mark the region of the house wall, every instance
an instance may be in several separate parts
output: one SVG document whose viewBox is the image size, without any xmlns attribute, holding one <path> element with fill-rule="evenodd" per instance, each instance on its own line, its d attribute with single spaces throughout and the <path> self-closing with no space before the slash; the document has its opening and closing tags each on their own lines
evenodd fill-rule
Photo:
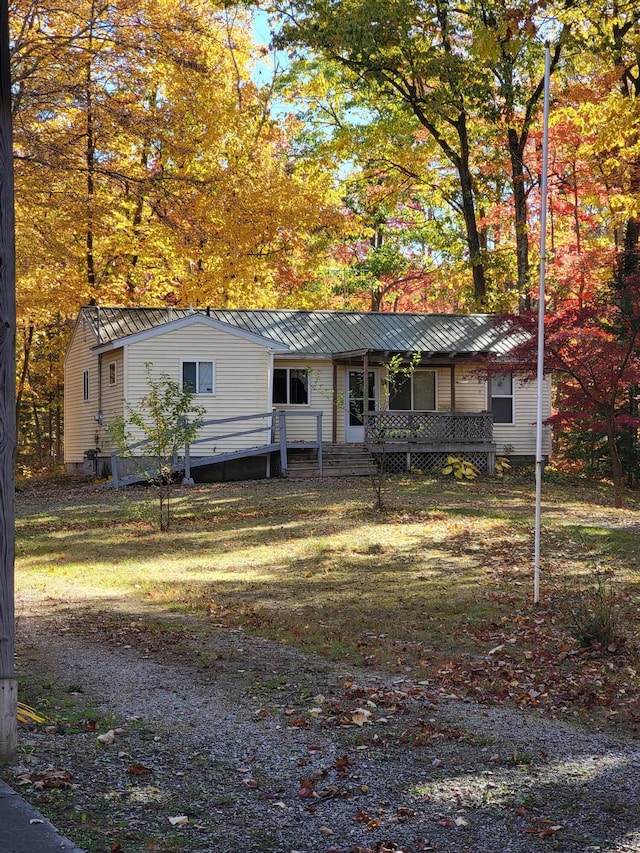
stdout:
<svg viewBox="0 0 640 853">
<path fill-rule="evenodd" d="M 486 383 L 478 377 L 477 372 L 472 367 L 456 366 L 455 381 L 455 410 L 459 412 L 479 412 L 487 410 L 487 396 Z"/>
<path fill-rule="evenodd" d="M 285 411 L 290 414 L 287 419 L 287 439 L 293 441 L 315 441 L 317 434 L 317 422 L 315 417 L 306 416 L 305 412 L 319 411 L 323 412 L 322 425 L 322 441 L 328 443 L 332 441 L 333 383 L 333 366 L 331 360 L 282 359 L 276 355 L 275 359 L 274 368 L 305 369 L 309 371 L 309 404 L 305 406 L 297 405 L 278 405 L 273 407 L 279 411 Z"/>
<path fill-rule="evenodd" d="M 514 397 L 515 425 L 495 424 L 493 432 L 498 455 L 517 455 L 534 456 L 536 451 L 537 391 L 537 383 L 516 378 L 514 384 Z M 545 379 L 543 387 L 543 419 L 547 419 L 551 413 L 550 409 L 551 393 L 549 380 Z M 547 456 L 551 451 L 551 430 L 549 426 L 543 426 L 543 434 L 542 453 Z"/>
<path fill-rule="evenodd" d="M 101 371 L 102 423 L 98 428 L 98 432 L 100 439 L 100 454 L 108 456 L 115 447 L 109 440 L 108 429 L 109 424 L 117 418 L 126 415 L 125 394 L 124 349 L 120 349 L 105 353 L 100 358 Z M 109 382 L 109 366 L 114 362 L 116 369 L 116 384 L 112 386 Z"/>
<path fill-rule="evenodd" d="M 125 394 L 128 405 L 135 407 L 148 391 L 145 363 L 152 363 L 152 375 L 158 377 L 164 373 L 177 382 L 181 382 L 181 361 L 186 360 L 213 361 L 215 372 L 214 395 L 200 394 L 195 396 L 194 404 L 205 409 L 204 420 L 236 417 L 268 412 L 272 408 L 268 396 L 269 384 L 270 354 L 267 347 L 202 323 L 195 324 L 155 335 L 126 346 L 126 379 Z M 214 428 L 217 435 L 260 428 L 260 432 L 233 438 L 215 438 L 192 447 L 192 455 L 199 456 L 243 449 L 266 443 L 268 437 L 266 421 L 247 421 L 221 425 Z M 212 433 L 214 427 L 203 427 L 201 437 Z"/>
<path fill-rule="evenodd" d="M 537 388 L 537 382 L 525 381 L 516 377 L 514 384 L 514 402 L 515 424 L 494 424 L 493 433 L 498 455 L 534 455 L 536 450 Z M 456 411 L 483 411 L 488 409 L 489 404 L 487 383 L 478 379 L 473 368 L 456 367 Z M 549 380 L 545 379 L 543 389 L 543 419 L 547 419 L 551 413 L 551 389 Z M 544 425 L 542 453 L 548 455 L 551 451 L 551 428 Z"/>
<path fill-rule="evenodd" d="M 65 360 L 64 369 L 65 402 L 64 409 L 64 457 L 65 463 L 71 472 L 82 471 L 85 451 L 95 449 L 96 445 L 95 438 L 98 426 L 95 417 L 99 410 L 98 397 L 98 361 L 96 355 L 91 352 L 91 348 L 97 344 L 97 340 L 89 324 L 81 317 L 75 327 Z M 89 401 L 83 400 L 83 374 L 85 370 L 89 370 Z"/>
</svg>

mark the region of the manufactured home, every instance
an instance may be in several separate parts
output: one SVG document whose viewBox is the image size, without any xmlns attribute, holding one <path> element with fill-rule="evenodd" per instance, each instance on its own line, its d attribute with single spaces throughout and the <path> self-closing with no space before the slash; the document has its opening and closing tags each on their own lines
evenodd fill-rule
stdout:
<svg viewBox="0 0 640 853">
<path fill-rule="evenodd" d="M 180 453 L 175 465 L 193 479 L 217 479 L 368 471 L 383 452 L 389 470 L 436 470 L 451 453 L 473 461 L 481 470 L 492 471 L 497 454 L 515 459 L 534 457 L 536 445 L 537 386 L 505 370 L 486 377 L 479 372 L 479 359 L 490 357 L 507 360 L 517 340 L 501 329 L 493 315 L 445 315 L 283 310 L 246 310 L 102 307 L 81 308 L 65 359 L 65 463 L 69 472 L 113 476 L 115 484 L 133 479 L 130 459 L 122 458 L 109 442 L 108 423 L 138 408 L 147 391 L 147 376 L 166 376 L 193 391 L 196 403 L 204 410 L 204 422 L 194 442 Z M 543 417 L 550 416 L 550 382 L 544 381 Z M 543 453 L 550 453 L 550 428 L 544 427 Z M 133 453 L 145 455 L 143 446 Z"/>
</svg>

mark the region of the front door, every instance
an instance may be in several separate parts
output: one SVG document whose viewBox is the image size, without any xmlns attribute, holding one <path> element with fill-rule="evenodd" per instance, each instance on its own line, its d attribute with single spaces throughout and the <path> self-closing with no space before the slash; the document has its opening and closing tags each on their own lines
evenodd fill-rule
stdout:
<svg viewBox="0 0 640 853">
<path fill-rule="evenodd" d="M 368 371 L 367 391 L 365 395 L 363 370 L 348 370 L 346 377 L 346 391 L 345 412 L 346 416 L 345 433 L 345 440 L 349 443 L 362 443 L 364 439 L 364 411 L 376 411 L 377 393 L 376 371 L 372 370 Z"/>
</svg>

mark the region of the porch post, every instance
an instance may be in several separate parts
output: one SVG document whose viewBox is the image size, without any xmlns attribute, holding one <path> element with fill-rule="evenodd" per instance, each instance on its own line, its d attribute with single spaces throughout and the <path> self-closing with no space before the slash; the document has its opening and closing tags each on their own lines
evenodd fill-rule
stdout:
<svg viewBox="0 0 640 853">
<path fill-rule="evenodd" d="M 322 433 L 322 422 L 323 414 L 320 410 L 317 415 L 317 439 L 318 445 L 317 452 L 319 475 L 322 476 L 322 459 L 323 449 L 322 440 L 323 442 Z"/>
<path fill-rule="evenodd" d="M 286 476 L 288 464 L 287 455 L 286 421 L 286 411 L 278 411 L 279 432 L 280 444 L 281 470 L 282 475 Z"/>
<path fill-rule="evenodd" d="M 111 467 L 112 479 L 114 487 L 117 488 L 119 487 L 119 476 L 118 472 L 117 461 L 118 451 L 114 450 L 111 454 Z"/>
<path fill-rule="evenodd" d="M 369 399 L 368 383 L 369 363 L 369 354 L 366 350 L 363 356 L 363 420 L 364 436 L 366 440 Z"/>
<path fill-rule="evenodd" d="M 333 388 L 332 411 L 332 443 L 337 444 L 337 427 L 338 405 L 338 391 L 337 384 L 338 366 L 334 359 L 333 364 Z"/>
<path fill-rule="evenodd" d="M 190 444 L 186 441 L 185 446 L 184 463 L 185 471 L 185 475 L 183 481 L 183 485 L 192 485 L 195 483 L 191 477 L 190 449 Z"/>
<path fill-rule="evenodd" d="M 450 377 L 451 411 L 455 413 L 456 407 L 456 402 L 455 379 L 455 364 L 450 365 Z"/>
</svg>

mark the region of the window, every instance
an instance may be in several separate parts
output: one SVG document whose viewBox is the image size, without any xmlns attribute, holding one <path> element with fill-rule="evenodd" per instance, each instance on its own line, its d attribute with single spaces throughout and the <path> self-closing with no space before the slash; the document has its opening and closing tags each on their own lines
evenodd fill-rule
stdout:
<svg viewBox="0 0 640 853">
<path fill-rule="evenodd" d="M 436 411 L 436 375 L 434 370 L 417 370 L 409 377 L 398 376 L 396 387 L 391 390 L 389 401 L 389 409 L 394 410 Z"/>
<path fill-rule="evenodd" d="M 513 390 L 513 376 L 509 373 L 504 374 L 497 374 L 491 377 L 490 383 L 491 403 L 491 409 L 493 416 L 493 422 L 500 424 L 513 424 L 514 405 Z"/>
<path fill-rule="evenodd" d="M 83 401 L 89 401 L 90 397 L 89 392 L 89 371 L 85 370 L 83 373 Z"/>
<path fill-rule="evenodd" d="M 182 387 L 196 394 L 214 394 L 214 362 L 210 361 L 184 361 L 182 364 Z"/>
<path fill-rule="evenodd" d="M 307 405 L 309 401 L 308 384 L 308 371 L 305 369 L 293 368 L 276 368 L 274 371 L 273 390 L 273 404 Z"/>
<path fill-rule="evenodd" d="M 116 362 L 111 362 L 108 366 L 108 380 L 110 386 L 115 386 L 117 383 L 117 375 Z"/>
</svg>

